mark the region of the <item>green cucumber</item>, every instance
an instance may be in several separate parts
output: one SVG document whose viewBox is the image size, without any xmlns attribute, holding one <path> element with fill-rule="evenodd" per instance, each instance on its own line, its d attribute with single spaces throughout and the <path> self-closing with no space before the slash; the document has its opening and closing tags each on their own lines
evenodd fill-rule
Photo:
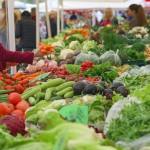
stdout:
<svg viewBox="0 0 150 150">
<path fill-rule="evenodd" d="M 50 87 L 54 87 L 58 86 L 64 82 L 64 80 L 59 78 L 55 79 L 53 79 L 37 87 L 35 87 L 28 92 L 24 94 L 23 94 L 21 98 L 25 100 L 29 99 L 29 98 L 34 96 L 36 93 L 41 91 L 42 90 L 43 91 Z"/>
<path fill-rule="evenodd" d="M 50 101 L 59 100 L 64 98 L 60 96 L 55 96 L 51 98 L 50 97 Z"/>
<path fill-rule="evenodd" d="M 42 90 L 46 90 L 47 88 L 54 87 L 61 85 L 64 81 L 64 80 L 60 78 L 56 78 L 56 79 L 49 80 L 48 82 L 42 84 L 40 87 Z"/>
<path fill-rule="evenodd" d="M 72 98 L 74 95 L 74 91 L 71 91 L 67 93 L 64 95 L 64 98 Z"/>
<path fill-rule="evenodd" d="M 11 93 L 9 92 L 14 92 L 14 89 L 11 89 L 7 90 L 0 90 L 0 95 L 2 94 Z"/>
<path fill-rule="evenodd" d="M 45 97 L 45 93 L 43 92 L 39 92 L 35 94 L 34 97 L 35 99 L 39 98 L 40 99 L 44 99 Z"/>
<path fill-rule="evenodd" d="M 46 101 L 50 100 L 52 93 L 51 88 L 48 88 L 46 91 L 45 95 L 45 99 Z"/>
<path fill-rule="evenodd" d="M 34 105 L 36 104 L 36 101 L 34 97 L 30 97 L 28 100 L 29 104 L 33 106 Z"/>
<path fill-rule="evenodd" d="M 50 88 L 49 88 L 53 94 L 54 90 L 55 92 L 56 87 L 52 87 Z"/>
<path fill-rule="evenodd" d="M 73 87 L 68 87 L 64 89 L 59 92 L 56 93 L 57 96 L 63 96 L 67 93 L 71 91 L 73 91 Z"/>
<path fill-rule="evenodd" d="M 70 81 L 66 82 L 62 84 L 57 87 L 56 88 L 56 92 L 60 91 L 68 87 L 74 87 L 72 86 L 76 83 L 73 81 Z"/>
</svg>

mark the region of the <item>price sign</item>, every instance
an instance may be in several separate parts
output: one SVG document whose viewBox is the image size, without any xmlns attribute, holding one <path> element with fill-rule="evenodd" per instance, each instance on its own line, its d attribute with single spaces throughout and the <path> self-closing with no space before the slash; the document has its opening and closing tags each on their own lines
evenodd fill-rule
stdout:
<svg viewBox="0 0 150 150">
<path fill-rule="evenodd" d="M 73 122 L 82 123 L 87 125 L 88 123 L 88 107 L 86 106 L 77 106 L 69 105 L 71 106 L 66 106 L 62 108 L 59 112 L 66 120 Z"/>
</svg>

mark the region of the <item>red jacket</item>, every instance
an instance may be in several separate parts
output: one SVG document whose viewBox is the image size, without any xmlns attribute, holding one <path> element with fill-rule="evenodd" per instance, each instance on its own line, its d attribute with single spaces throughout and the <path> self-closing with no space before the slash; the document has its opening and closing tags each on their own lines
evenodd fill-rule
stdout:
<svg viewBox="0 0 150 150">
<path fill-rule="evenodd" d="M 0 71 L 4 70 L 6 67 L 6 62 L 9 62 L 22 63 L 32 64 L 34 56 L 34 53 L 32 52 L 16 52 L 18 51 L 13 52 L 8 50 L 4 50 L 6 49 L 0 44 Z"/>
</svg>

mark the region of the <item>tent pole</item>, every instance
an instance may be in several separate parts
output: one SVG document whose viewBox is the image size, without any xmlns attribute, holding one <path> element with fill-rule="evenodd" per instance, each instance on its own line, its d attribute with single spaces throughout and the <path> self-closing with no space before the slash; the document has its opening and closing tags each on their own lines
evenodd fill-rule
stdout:
<svg viewBox="0 0 150 150">
<path fill-rule="evenodd" d="M 39 0 L 36 0 L 36 49 L 38 49 L 38 45 L 40 40 L 39 39 L 40 35 L 39 30 Z"/>
<path fill-rule="evenodd" d="M 57 4 L 58 2 L 57 7 L 57 34 L 61 33 L 60 32 L 60 13 L 59 8 L 60 4 L 60 0 L 57 0 Z"/>
<path fill-rule="evenodd" d="M 46 15 L 46 20 L 48 33 L 48 38 L 51 38 L 51 29 L 49 16 L 48 11 L 48 0 L 45 0 L 45 4 L 46 12 L 45 11 Z"/>
<path fill-rule="evenodd" d="M 96 22 L 95 21 L 96 17 L 95 19 L 95 9 L 93 7 L 92 12 L 92 26 L 95 26 Z"/>
<path fill-rule="evenodd" d="M 8 0 L 6 1 L 7 9 L 7 13 L 8 21 L 7 19 L 8 23 L 8 30 L 9 36 L 8 34 L 9 40 L 9 49 L 13 51 L 17 50 L 16 49 L 15 40 L 15 30 L 14 15 L 14 0 L 12 0 L 8 2 Z M 11 74 L 15 74 L 16 72 L 16 67 L 11 67 Z"/>
<path fill-rule="evenodd" d="M 63 5 L 63 0 L 61 0 L 61 33 L 64 29 L 64 11 L 63 8 L 64 10 Z"/>
</svg>

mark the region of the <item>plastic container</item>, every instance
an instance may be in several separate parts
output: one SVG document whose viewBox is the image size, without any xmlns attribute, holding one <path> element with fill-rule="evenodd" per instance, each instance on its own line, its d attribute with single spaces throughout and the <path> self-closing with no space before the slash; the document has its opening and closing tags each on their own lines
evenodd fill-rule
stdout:
<svg viewBox="0 0 150 150">
<path fill-rule="evenodd" d="M 145 60 L 138 60 L 134 61 L 126 61 L 122 62 L 122 65 L 128 64 L 132 66 L 136 66 L 134 65 L 139 66 L 141 66 L 139 67 L 146 65 L 146 64 Z"/>
</svg>

